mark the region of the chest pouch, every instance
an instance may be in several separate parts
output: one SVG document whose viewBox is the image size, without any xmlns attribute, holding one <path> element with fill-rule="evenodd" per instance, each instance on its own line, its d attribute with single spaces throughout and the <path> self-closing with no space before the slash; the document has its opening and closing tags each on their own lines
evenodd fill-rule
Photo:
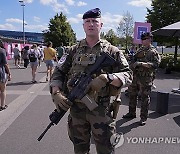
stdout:
<svg viewBox="0 0 180 154">
<path fill-rule="evenodd" d="M 96 55 L 94 54 L 78 54 L 76 57 L 74 63 L 75 61 L 75 65 L 76 64 L 84 66 L 87 66 L 91 64 L 94 64 L 96 60 Z"/>
</svg>

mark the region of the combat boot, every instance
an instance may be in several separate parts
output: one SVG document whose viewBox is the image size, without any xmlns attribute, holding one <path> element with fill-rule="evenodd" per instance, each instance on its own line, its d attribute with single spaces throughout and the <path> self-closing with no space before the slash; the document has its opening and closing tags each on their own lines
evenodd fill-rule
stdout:
<svg viewBox="0 0 180 154">
<path fill-rule="evenodd" d="M 121 118 L 127 118 L 131 119 L 136 118 L 136 115 L 131 113 L 128 113 L 122 116 L 124 117 Z"/>
<path fill-rule="evenodd" d="M 139 122 L 140 127 L 141 126 L 144 126 L 146 123 L 147 119 L 141 119 Z"/>
</svg>

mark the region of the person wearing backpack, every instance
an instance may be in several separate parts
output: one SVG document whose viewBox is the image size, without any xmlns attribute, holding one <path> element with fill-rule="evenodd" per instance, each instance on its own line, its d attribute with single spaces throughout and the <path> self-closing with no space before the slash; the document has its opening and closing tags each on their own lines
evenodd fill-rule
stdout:
<svg viewBox="0 0 180 154">
<path fill-rule="evenodd" d="M 32 71 L 32 83 L 37 83 L 37 81 L 35 80 L 37 68 L 38 66 L 38 58 L 40 57 L 40 53 L 38 49 L 36 44 L 34 44 L 29 51 L 28 55 L 29 57 L 30 64 Z"/>
</svg>

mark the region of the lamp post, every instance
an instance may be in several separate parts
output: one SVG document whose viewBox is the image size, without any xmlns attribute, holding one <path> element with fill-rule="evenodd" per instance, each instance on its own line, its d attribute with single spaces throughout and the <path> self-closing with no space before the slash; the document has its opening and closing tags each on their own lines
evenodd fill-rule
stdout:
<svg viewBox="0 0 180 154">
<path fill-rule="evenodd" d="M 25 44 L 25 36 L 24 25 L 25 27 L 24 18 L 24 6 L 25 8 L 24 0 L 19 0 L 19 3 L 20 1 L 22 8 L 23 6 L 23 44 Z"/>
</svg>

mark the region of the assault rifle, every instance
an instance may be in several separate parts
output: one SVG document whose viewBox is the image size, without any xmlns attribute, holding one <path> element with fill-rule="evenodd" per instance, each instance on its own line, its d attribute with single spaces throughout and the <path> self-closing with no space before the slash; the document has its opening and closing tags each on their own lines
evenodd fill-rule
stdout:
<svg viewBox="0 0 180 154">
<path fill-rule="evenodd" d="M 93 80 L 92 75 L 97 73 L 98 72 L 102 71 L 100 70 L 106 67 L 110 67 L 116 66 L 120 64 L 120 62 L 116 61 L 111 55 L 105 52 L 103 52 L 102 51 L 101 56 L 98 57 L 95 63 L 82 73 L 80 75 L 78 78 L 74 78 L 70 81 L 71 83 L 72 89 L 67 96 L 68 100 L 72 102 L 76 99 L 78 99 L 82 101 L 89 109 L 90 110 L 92 110 L 98 106 L 96 102 L 87 94 L 87 88 L 90 82 Z M 67 111 L 63 110 L 64 109 L 59 108 L 60 112 L 56 111 L 58 110 L 56 109 L 51 113 L 49 117 L 51 122 L 37 140 L 40 141 L 48 130 L 52 126 L 55 124 L 57 125 L 61 119 Z"/>
</svg>

